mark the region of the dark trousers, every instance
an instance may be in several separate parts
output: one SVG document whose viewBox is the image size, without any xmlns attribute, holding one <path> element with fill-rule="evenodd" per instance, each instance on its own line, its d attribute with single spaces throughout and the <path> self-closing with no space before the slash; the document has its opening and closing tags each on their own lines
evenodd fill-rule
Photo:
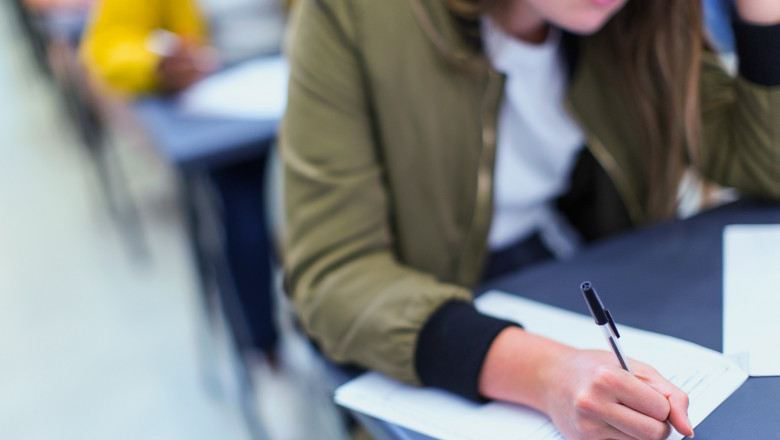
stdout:
<svg viewBox="0 0 780 440">
<path fill-rule="evenodd" d="M 265 212 L 264 183 L 265 159 L 255 159 L 211 171 L 211 177 L 222 204 L 222 221 L 226 256 L 240 308 L 244 315 L 249 332 L 249 344 L 267 353 L 275 349 L 277 336 L 272 295 L 273 282 L 272 269 L 272 249 Z"/>
</svg>

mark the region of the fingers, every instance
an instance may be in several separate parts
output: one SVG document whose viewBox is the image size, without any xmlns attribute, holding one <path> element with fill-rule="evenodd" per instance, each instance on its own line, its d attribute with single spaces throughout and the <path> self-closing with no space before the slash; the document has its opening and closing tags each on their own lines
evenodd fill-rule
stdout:
<svg viewBox="0 0 780 440">
<path fill-rule="evenodd" d="M 590 439 L 628 440 L 644 439 L 646 437 L 634 437 L 607 423 L 603 422 L 590 422 L 588 423 L 581 424 L 577 428 L 581 438 Z"/>
<path fill-rule="evenodd" d="M 217 68 L 219 64 L 215 51 L 209 47 L 180 36 L 175 47 L 169 54 L 161 58 L 157 67 L 157 73 L 163 90 L 175 92 L 182 90 L 190 86 Z"/>
<path fill-rule="evenodd" d="M 613 367 L 600 367 L 595 370 L 595 388 L 581 394 L 576 398 L 575 405 L 580 415 L 577 430 L 587 438 L 621 438 L 625 437 L 646 440 L 662 440 L 668 436 L 669 428 L 666 422 L 670 404 L 664 396 L 631 374 Z M 595 432 L 608 425 L 624 436 L 617 437 L 612 432 L 608 437 L 602 432 Z M 597 420 L 596 426 L 592 425 Z"/>
<path fill-rule="evenodd" d="M 203 76 L 203 72 L 199 70 L 195 59 L 183 57 L 170 57 L 162 60 L 159 67 L 159 77 L 164 86 L 170 90 L 177 91 L 189 86 L 198 80 Z"/>
<path fill-rule="evenodd" d="M 648 366 L 639 362 L 632 363 L 638 375 L 633 375 L 619 368 L 612 362 L 604 362 L 615 358 L 604 352 L 586 350 L 573 352 L 561 358 L 559 368 L 552 368 L 554 380 L 549 382 L 550 394 L 545 402 L 544 409 L 567 438 L 586 439 L 617 439 L 662 440 L 667 438 L 672 428 L 688 436 L 692 436 L 692 429 L 687 417 L 688 400 L 686 395 Z"/>
<path fill-rule="evenodd" d="M 667 438 L 670 432 L 670 426 L 664 421 L 660 421 L 620 404 L 613 404 L 605 408 L 604 420 L 616 429 L 624 434 L 637 439 L 659 440 Z"/>
<path fill-rule="evenodd" d="M 670 409 L 668 419 L 674 429 L 680 433 L 691 438 L 694 434 L 691 422 L 688 417 L 689 398 L 685 393 L 663 377 L 654 370 L 648 367 L 647 372 L 644 368 L 638 376 L 649 386 L 662 395 L 669 401 Z"/>
<path fill-rule="evenodd" d="M 694 433 L 693 428 L 688 416 L 688 407 L 689 403 L 688 396 L 683 393 L 670 395 L 669 398 L 668 396 L 671 406 L 669 421 L 674 429 L 680 433 L 689 437 L 693 437 Z"/>
<path fill-rule="evenodd" d="M 654 370 L 648 367 L 642 369 L 642 375 L 634 376 L 625 371 L 612 368 L 598 368 L 596 382 L 604 391 L 611 390 L 616 398 L 616 403 L 593 409 L 599 412 L 603 420 L 622 432 L 634 438 L 643 439 L 666 439 L 670 430 L 667 418 L 675 429 L 681 433 L 689 436 L 693 434 L 687 416 L 687 395 L 670 383 Z"/>
<path fill-rule="evenodd" d="M 210 72 L 218 68 L 219 64 L 219 57 L 218 53 L 213 47 L 193 44 L 182 44 L 173 53 L 165 58 L 173 64 L 180 64 L 185 66 L 190 69 L 195 69 L 205 73 Z"/>
<path fill-rule="evenodd" d="M 613 394 L 618 402 L 638 412 L 646 415 L 658 421 L 665 421 L 668 417 L 670 410 L 670 403 L 665 396 L 639 378 L 623 370 L 605 366 L 596 370 L 595 382 L 602 392 Z"/>
<path fill-rule="evenodd" d="M 666 421 L 670 413 L 670 403 L 663 394 L 638 378 L 627 373 L 622 378 L 618 378 L 621 382 L 614 387 L 618 401 L 622 404 L 659 422 Z"/>
</svg>

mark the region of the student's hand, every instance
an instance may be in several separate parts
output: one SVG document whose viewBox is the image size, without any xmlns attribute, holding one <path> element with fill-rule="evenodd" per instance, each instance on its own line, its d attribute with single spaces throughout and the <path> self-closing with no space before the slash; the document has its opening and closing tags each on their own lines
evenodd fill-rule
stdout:
<svg viewBox="0 0 780 440">
<path fill-rule="evenodd" d="M 546 372 L 548 389 L 542 406 L 564 436 L 571 440 L 584 439 L 634 439 L 663 440 L 670 434 L 667 419 L 677 431 L 690 436 L 693 432 L 687 416 L 688 396 L 670 383 L 651 367 L 638 361 L 630 360 L 635 376 L 620 368 L 613 352 L 574 350 L 552 364 Z"/>
<path fill-rule="evenodd" d="M 737 11 L 742 19 L 748 22 L 761 25 L 770 25 L 780 23 L 780 1 L 776 0 L 736 0 Z"/>
<path fill-rule="evenodd" d="M 480 375 L 479 386 L 480 392 L 487 397 L 519 403 L 535 408 L 547 414 L 559 430 L 568 440 L 633 439 L 649 440 L 664 439 L 668 434 L 667 419 L 678 432 L 690 436 L 693 432 L 687 416 L 688 397 L 650 367 L 638 361 L 630 361 L 636 377 L 621 369 L 613 353 L 599 350 L 578 350 L 512 327 L 503 331 L 491 345 Z"/>
<path fill-rule="evenodd" d="M 167 56 L 162 57 L 158 65 L 157 72 L 161 87 L 165 92 L 177 92 L 187 88 L 217 68 L 217 64 L 212 51 L 192 43 L 183 40 L 177 46 L 173 53 Z"/>
</svg>

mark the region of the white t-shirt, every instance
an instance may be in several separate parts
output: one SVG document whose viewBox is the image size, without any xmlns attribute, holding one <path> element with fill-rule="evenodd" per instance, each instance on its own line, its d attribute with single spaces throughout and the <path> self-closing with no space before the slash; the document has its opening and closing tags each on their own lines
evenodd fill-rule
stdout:
<svg viewBox="0 0 780 440">
<path fill-rule="evenodd" d="M 570 230 L 555 209 L 553 200 L 568 190 L 569 177 L 577 156 L 584 144 L 584 134 L 571 119 L 563 106 L 568 81 L 565 62 L 559 49 L 561 33 L 557 28 L 551 30 L 546 41 L 536 46 L 508 35 L 488 18 L 482 17 L 482 34 L 485 51 L 495 69 L 506 75 L 504 95 L 498 121 L 495 177 L 494 214 L 488 241 L 491 250 L 496 251 L 509 246 L 538 232 L 545 243 L 557 256 L 564 256 L 574 251 Z"/>
</svg>

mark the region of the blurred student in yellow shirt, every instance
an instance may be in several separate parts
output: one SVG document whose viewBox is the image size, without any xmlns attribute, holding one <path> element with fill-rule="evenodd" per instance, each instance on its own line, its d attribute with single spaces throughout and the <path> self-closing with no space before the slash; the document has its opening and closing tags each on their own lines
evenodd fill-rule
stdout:
<svg viewBox="0 0 780 440">
<path fill-rule="evenodd" d="M 113 88 L 126 94 L 181 91 L 214 70 L 222 63 L 230 63 L 250 57 L 279 51 L 284 24 L 284 14 L 277 0 L 101 0 L 96 7 L 82 45 L 82 59 L 90 72 Z"/>
<path fill-rule="evenodd" d="M 81 57 L 87 69 L 94 79 L 127 96 L 154 93 L 169 93 L 181 91 L 221 66 L 280 51 L 285 19 L 280 0 L 98 0 L 81 46 Z M 248 343 L 258 351 L 247 352 L 252 359 L 256 353 L 273 368 L 278 367 L 276 356 L 278 337 L 273 315 L 272 274 L 263 198 L 264 157 L 257 157 L 208 169 L 208 175 L 221 200 L 220 212 L 224 229 L 225 251 L 235 290 L 250 334 Z"/>
</svg>

